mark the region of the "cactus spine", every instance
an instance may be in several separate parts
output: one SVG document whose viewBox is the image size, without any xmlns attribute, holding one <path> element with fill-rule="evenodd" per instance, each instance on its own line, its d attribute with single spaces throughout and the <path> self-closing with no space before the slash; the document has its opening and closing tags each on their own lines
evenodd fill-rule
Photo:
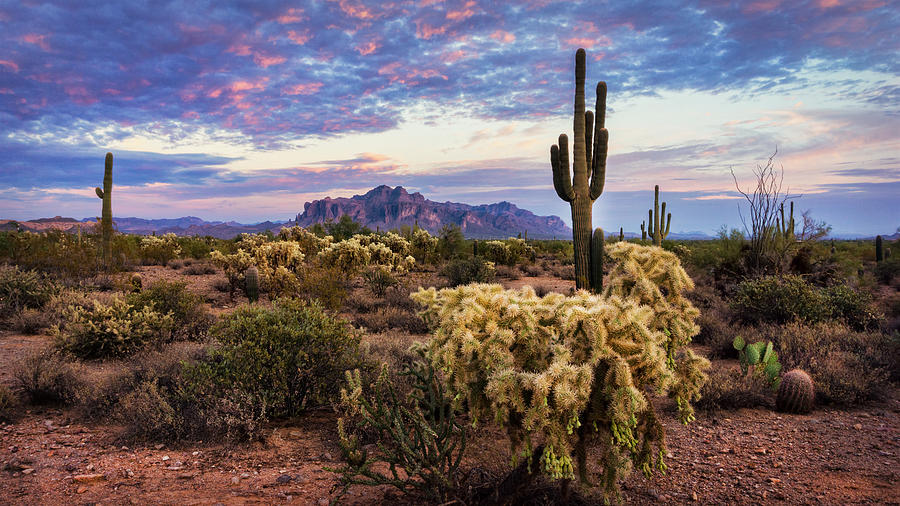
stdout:
<svg viewBox="0 0 900 506">
<path fill-rule="evenodd" d="M 250 303 L 254 303 L 258 301 L 259 297 L 259 276 L 257 266 L 250 266 L 245 273 L 245 293 Z"/>
<path fill-rule="evenodd" d="M 814 386 L 811 378 L 807 373 L 799 369 L 794 369 L 783 375 L 782 380 L 777 393 L 776 402 L 776 407 L 779 411 L 793 413 L 804 414 L 808 413 L 812 410 L 814 402 Z"/>
<path fill-rule="evenodd" d="M 790 202 L 789 220 L 785 221 L 784 204 L 783 201 L 780 205 L 780 218 L 776 217 L 776 231 L 785 241 L 793 241 L 794 237 L 795 222 L 794 219 L 794 203 Z"/>
<path fill-rule="evenodd" d="M 598 291 L 602 285 L 602 279 L 592 281 L 590 272 L 603 269 L 593 269 L 591 254 L 595 240 L 592 236 L 592 204 L 602 194 L 605 178 L 608 144 L 608 132 L 605 126 L 606 94 L 606 82 L 598 82 L 596 90 L 595 114 L 585 108 L 584 88 L 586 69 L 584 49 L 577 49 L 575 61 L 575 79 L 573 159 L 572 170 L 574 175 L 570 177 L 568 143 L 567 134 L 560 134 L 558 144 L 551 146 L 550 153 L 554 187 L 559 197 L 570 204 L 572 215 L 575 274 L 576 288 Z"/>
<path fill-rule="evenodd" d="M 876 258 L 876 262 L 880 262 L 884 260 L 884 255 L 883 240 L 881 234 L 876 236 L 875 244 Z"/>
<path fill-rule="evenodd" d="M 112 222 L 111 201 L 112 179 L 113 157 L 112 152 L 107 152 L 105 159 L 105 166 L 103 184 L 103 188 L 95 188 L 96 195 L 102 200 L 101 229 L 101 234 L 102 250 L 104 261 L 109 268 L 112 260 L 111 239 L 113 232 Z"/>
<path fill-rule="evenodd" d="M 666 202 L 663 201 L 661 211 L 659 205 L 659 186 L 655 184 L 654 208 L 648 211 L 648 234 L 652 237 L 654 245 L 661 246 L 661 241 L 668 236 L 671 222 L 671 213 L 668 213 L 664 230 L 662 227 L 662 216 L 666 214 Z"/>
</svg>

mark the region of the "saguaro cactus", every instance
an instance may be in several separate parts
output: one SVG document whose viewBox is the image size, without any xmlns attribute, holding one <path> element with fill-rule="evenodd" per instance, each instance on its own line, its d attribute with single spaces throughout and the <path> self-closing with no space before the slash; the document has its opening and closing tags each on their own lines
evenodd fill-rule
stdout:
<svg viewBox="0 0 900 506">
<path fill-rule="evenodd" d="M 602 266 L 598 269 L 592 269 L 592 204 L 602 193 L 604 185 L 608 147 L 608 132 L 605 126 L 606 94 L 607 90 L 605 81 L 598 82 L 596 89 L 595 113 L 585 110 L 584 86 L 586 69 L 584 48 L 576 51 L 575 72 L 574 127 L 572 177 L 569 167 L 568 137 L 561 133 L 557 144 L 551 146 L 550 153 L 554 187 L 559 197 L 570 204 L 572 215 L 575 274 L 576 288 L 598 291 L 602 288 L 602 278 L 593 280 L 592 271 L 602 272 Z"/>
<path fill-rule="evenodd" d="M 883 240 L 881 235 L 877 235 L 875 241 L 876 258 L 876 262 L 880 262 L 884 260 L 884 255 Z"/>
<path fill-rule="evenodd" d="M 794 203 L 790 202 L 789 220 L 785 220 L 784 205 L 783 201 L 780 205 L 780 218 L 776 217 L 776 231 L 785 241 L 793 241 L 794 237 L 795 222 L 794 219 Z"/>
<path fill-rule="evenodd" d="M 111 205 L 112 176 L 113 158 L 112 153 L 108 152 L 105 158 L 105 167 L 103 183 L 103 188 L 95 187 L 95 192 L 102 201 L 101 228 L 101 239 L 104 262 L 109 266 L 112 258 L 111 241 L 113 231 Z"/>
<path fill-rule="evenodd" d="M 624 241 L 624 232 L 623 227 L 620 227 L 619 236 L 619 242 Z"/>
<path fill-rule="evenodd" d="M 661 211 L 659 205 L 659 186 L 655 184 L 654 208 L 648 211 L 649 218 L 648 221 L 648 233 L 653 239 L 654 245 L 661 246 L 662 240 L 666 238 L 669 233 L 671 221 L 671 212 L 665 217 L 665 228 L 662 227 L 662 216 L 666 215 L 666 202 L 663 201 Z"/>
<path fill-rule="evenodd" d="M 646 226 L 644 221 L 643 220 L 640 227 L 642 239 L 641 237 L 641 241 L 646 241 L 647 237 L 647 235 Z"/>
</svg>

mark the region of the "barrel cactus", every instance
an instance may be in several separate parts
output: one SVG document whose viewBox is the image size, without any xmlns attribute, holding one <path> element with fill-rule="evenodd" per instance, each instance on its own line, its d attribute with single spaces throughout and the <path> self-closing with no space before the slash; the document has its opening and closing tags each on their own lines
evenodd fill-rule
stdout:
<svg viewBox="0 0 900 506">
<path fill-rule="evenodd" d="M 781 383 L 777 393 L 776 403 L 776 407 L 779 411 L 791 413 L 804 414 L 808 413 L 812 410 L 814 402 L 814 386 L 811 377 L 805 372 L 799 369 L 794 369 L 783 375 Z"/>
<path fill-rule="evenodd" d="M 250 266 L 245 273 L 245 293 L 250 303 L 258 302 L 259 297 L 259 274 L 256 266 Z"/>
</svg>

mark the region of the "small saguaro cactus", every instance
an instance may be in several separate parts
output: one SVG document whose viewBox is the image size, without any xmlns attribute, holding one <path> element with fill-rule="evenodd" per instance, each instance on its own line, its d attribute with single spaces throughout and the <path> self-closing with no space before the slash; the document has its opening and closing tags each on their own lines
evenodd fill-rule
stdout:
<svg viewBox="0 0 900 506">
<path fill-rule="evenodd" d="M 780 217 L 776 217 L 776 232 L 780 237 L 786 241 L 793 241 L 794 237 L 795 222 L 794 219 L 794 203 L 790 201 L 789 219 L 785 220 L 784 205 L 783 201 L 780 205 Z"/>
<path fill-rule="evenodd" d="M 884 260 L 884 255 L 883 240 L 881 235 L 877 235 L 875 241 L 876 262 L 880 262 Z"/>
<path fill-rule="evenodd" d="M 808 413 L 812 410 L 814 403 L 814 385 L 810 376 L 805 372 L 799 369 L 794 369 L 783 375 L 782 380 L 777 393 L 776 402 L 776 407 L 779 411 L 791 413 L 804 414 Z"/>
<path fill-rule="evenodd" d="M 624 232 L 623 227 L 620 227 L 619 236 L 619 242 L 624 241 Z"/>
<path fill-rule="evenodd" d="M 102 212 L 100 220 L 101 228 L 101 237 L 103 258 L 107 266 L 111 265 L 112 259 L 111 239 L 113 232 L 111 204 L 112 179 L 113 157 L 112 152 L 107 152 L 105 159 L 105 166 L 103 184 L 103 188 L 95 188 L 96 195 L 102 200 Z"/>
<path fill-rule="evenodd" d="M 585 109 L 585 96 L 584 89 L 586 69 L 585 50 L 580 48 L 576 51 L 575 66 L 574 128 L 572 175 L 570 176 L 568 136 L 560 133 L 558 144 L 551 145 L 550 152 L 554 187 L 559 197 L 571 205 L 576 288 L 598 291 L 603 280 L 591 280 L 592 265 L 592 208 L 594 201 L 603 193 L 608 147 L 608 132 L 605 126 L 607 88 L 605 81 L 598 82 L 596 89 L 595 113 Z"/>
<path fill-rule="evenodd" d="M 641 241 L 646 241 L 647 237 L 646 224 L 643 220 L 640 227 L 642 239 L 641 237 Z"/>
<path fill-rule="evenodd" d="M 250 302 L 253 303 L 257 302 L 259 298 L 259 274 L 256 266 L 250 266 L 245 273 L 245 294 Z"/>
<path fill-rule="evenodd" d="M 659 186 L 655 185 L 654 209 L 648 210 L 648 234 L 652 237 L 654 245 L 661 246 L 661 241 L 668 236 L 671 222 L 671 212 L 665 217 L 665 228 L 662 227 L 663 216 L 666 216 L 666 202 L 663 201 L 661 211 L 659 205 Z"/>
<path fill-rule="evenodd" d="M 601 291 L 603 282 L 604 238 L 604 231 L 599 227 L 594 230 L 592 237 L 591 252 L 591 271 L 592 289 L 597 292 Z"/>
</svg>

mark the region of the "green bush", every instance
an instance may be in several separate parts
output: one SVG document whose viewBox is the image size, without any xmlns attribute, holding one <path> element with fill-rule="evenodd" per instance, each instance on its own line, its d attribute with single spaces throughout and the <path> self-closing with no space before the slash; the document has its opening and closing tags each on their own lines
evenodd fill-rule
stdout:
<svg viewBox="0 0 900 506">
<path fill-rule="evenodd" d="M 495 278 L 496 272 L 493 264 L 480 257 L 474 257 L 472 258 L 460 258 L 449 261 L 441 270 L 440 274 L 448 279 L 449 285 L 453 287 L 473 283 L 486 283 L 491 281 Z"/>
<path fill-rule="evenodd" d="M 248 394 L 264 403 L 270 416 L 290 416 L 301 412 L 305 407 L 331 401 L 335 396 L 344 371 L 360 365 L 362 358 L 360 348 L 361 336 L 344 321 L 327 315 L 318 303 L 308 303 L 294 299 L 278 299 L 271 308 L 242 307 L 226 317 L 211 331 L 221 344 L 221 348 L 214 351 L 210 359 L 191 367 L 189 373 L 191 380 L 199 391 L 223 397 L 225 392 L 234 389 Z"/>
<path fill-rule="evenodd" d="M 900 275 L 900 251 L 898 251 L 898 256 L 888 258 L 876 264 L 874 271 L 875 276 L 878 281 L 883 284 L 889 284 Z"/>
<path fill-rule="evenodd" d="M 882 317 L 876 310 L 869 295 L 842 285 L 820 288 L 813 286 L 801 277 L 793 275 L 783 276 L 769 276 L 745 281 L 739 284 L 735 295 L 731 303 L 731 307 L 737 318 L 745 323 L 785 323 L 797 320 L 813 323 L 835 320 L 844 321 L 855 329 L 876 328 Z"/>
<path fill-rule="evenodd" d="M 378 297 L 383 297 L 388 289 L 399 284 L 398 280 L 391 274 L 390 270 L 382 266 L 376 266 L 363 272 L 362 276 L 365 282 L 374 295 Z"/>
<path fill-rule="evenodd" d="M 176 340 L 200 340 L 205 337 L 214 319 L 204 304 L 201 296 L 188 290 L 185 282 L 170 282 L 162 280 L 154 283 L 140 292 L 129 294 L 125 300 L 132 306 L 132 311 L 142 312 L 147 307 L 158 313 L 171 315 L 173 321 L 172 338 Z"/>
<path fill-rule="evenodd" d="M 739 369 L 718 364 L 709 371 L 709 380 L 702 386 L 700 399 L 695 404 L 698 409 L 709 411 L 721 409 L 734 409 L 772 406 L 773 393 L 768 382 L 763 376 L 754 374 L 750 375 L 743 374 Z"/>
<path fill-rule="evenodd" d="M 170 314 L 161 314 L 148 305 L 138 309 L 121 298 L 113 297 L 108 304 L 95 300 L 90 308 L 74 306 L 67 310 L 66 320 L 62 327 L 55 328 L 56 344 L 59 349 L 84 359 L 104 358 L 129 355 L 149 345 L 167 342 L 170 338 L 174 320 Z"/>
<path fill-rule="evenodd" d="M 51 280 L 35 271 L 20 270 L 17 266 L 0 266 L 0 318 L 7 317 L 26 309 L 42 309 L 59 290 L 58 286 Z"/>
</svg>

